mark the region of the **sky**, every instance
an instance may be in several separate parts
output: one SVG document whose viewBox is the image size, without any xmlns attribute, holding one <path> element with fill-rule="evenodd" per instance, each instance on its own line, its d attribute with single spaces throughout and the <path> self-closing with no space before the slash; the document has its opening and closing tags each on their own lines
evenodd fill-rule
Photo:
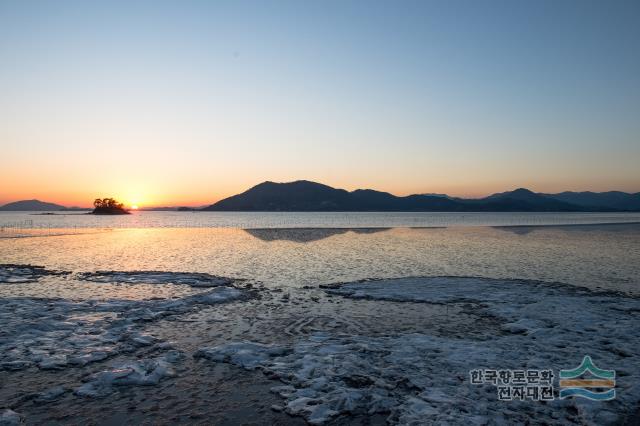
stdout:
<svg viewBox="0 0 640 426">
<path fill-rule="evenodd" d="M 344 189 L 371 188 L 398 194 L 437 193 L 476 197 L 524 186 L 540 193 L 573 190 L 640 192 L 640 1 L 488 1 L 212 1 L 111 1 L 107 2 L 0 0 L 0 203 L 33 198 L 69 205 L 89 205 L 95 197 L 113 196 L 131 205 L 207 205 L 264 181 L 313 180 Z"/>
</svg>

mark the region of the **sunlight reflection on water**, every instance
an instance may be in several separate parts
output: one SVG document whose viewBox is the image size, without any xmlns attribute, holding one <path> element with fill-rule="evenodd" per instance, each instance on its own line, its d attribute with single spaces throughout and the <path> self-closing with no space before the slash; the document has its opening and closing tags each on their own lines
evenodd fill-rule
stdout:
<svg viewBox="0 0 640 426">
<path fill-rule="evenodd" d="M 552 227 L 481 227 L 358 229 L 285 229 L 165 228 L 117 229 L 98 232 L 31 238 L 0 239 L 0 263 L 30 263 L 74 272 L 104 270 L 145 270 L 203 272 L 225 276 L 258 280 L 270 287 L 295 287 L 361 279 L 421 275 L 445 275 L 535 279 L 561 282 L 590 287 L 599 287 L 637 293 L 640 274 L 640 225 L 617 225 Z M 127 285 L 87 283 L 72 275 L 65 278 L 52 278 L 33 284 L 0 285 L 0 295 L 53 294 L 64 297 L 87 297 L 98 291 L 108 296 L 111 287 L 119 292 L 127 291 Z M 195 291 L 185 286 L 152 285 L 144 288 L 131 285 L 132 297 L 165 297 Z M 146 296 L 136 296 L 134 288 L 139 288 Z"/>
</svg>

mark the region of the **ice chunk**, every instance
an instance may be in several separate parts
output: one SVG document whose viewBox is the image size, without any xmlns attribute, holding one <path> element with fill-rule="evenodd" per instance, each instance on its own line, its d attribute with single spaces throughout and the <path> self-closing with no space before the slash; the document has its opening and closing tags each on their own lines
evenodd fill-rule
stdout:
<svg viewBox="0 0 640 426">
<path fill-rule="evenodd" d="M 288 349 L 276 346 L 249 342 L 241 342 L 218 346 L 214 347 L 202 348 L 194 354 L 194 358 L 205 358 L 213 361 L 230 363 L 241 366 L 246 369 L 254 369 L 269 359 L 269 358 L 285 354 Z"/>
<path fill-rule="evenodd" d="M 229 278 L 212 275 L 205 273 L 175 272 L 165 271 L 99 271 L 95 272 L 87 272 L 78 274 L 79 279 L 100 283 L 113 283 L 117 282 L 121 283 L 138 284 L 179 284 L 188 285 L 194 287 L 213 287 L 233 284 L 233 280 Z"/>
<path fill-rule="evenodd" d="M 223 303 L 239 299 L 245 297 L 245 294 L 240 290 L 235 288 L 229 287 L 220 287 L 211 291 L 192 296 L 189 299 L 195 302 L 202 304 L 214 304 Z"/>
<path fill-rule="evenodd" d="M 10 409 L 5 409 L 0 412 L 0 426 L 16 426 L 22 423 L 22 416 L 18 413 Z"/>
<path fill-rule="evenodd" d="M 40 393 L 35 399 L 38 402 L 49 402 L 53 401 L 57 399 L 65 393 L 66 393 L 66 389 L 61 386 L 56 386 Z"/>
<path fill-rule="evenodd" d="M 43 357 L 39 360 L 38 365 L 41 369 L 45 370 L 56 369 L 61 369 L 65 367 L 69 362 L 66 355 L 55 355 L 51 356 L 47 356 Z"/>
<path fill-rule="evenodd" d="M 83 366 L 106 359 L 122 352 L 130 352 L 162 343 L 158 338 L 141 330 L 147 322 L 168 316 L 181 314 L 195 310 L 200 306 L 224 303 L 249 298 L 246 291 L 222 285 L 201 293 L 173 300 L 122 301 L 118 300 L 73 302 L 59 299 L 0 298 L 0 324 L 4 325 L 0 333 L 0 370 L 12 371 L 25 369 L 34 365 L 41 369 L 52 370 Z"/>
<path fill-rule="evenodd" d="M 110 369 L 99 372 L 90 376 L 87 382 L 74 391 L 78 395 L 88 397 L 100 397 L 108 395 L 114 391 L 114 386 L 150 386 L 155 385 L 160 382 L 163 378 L 172 376 L 175 374 L 171 364 L 176 362 L 181 358 L 174 353 L 169 356 L 161 357 L 154 359 L 142 359 L 116 366 Z"/>
<path fill-rule="evenodd" d="M 70 273 L 63 271 L 50 270 L 40 266 L 17 264 L 0 264 L 0 283 L 14 284 L 17 283 L 25 283 L 38 281 L 41 277 L 51 275 L 65 275 Z"/>
</svg>

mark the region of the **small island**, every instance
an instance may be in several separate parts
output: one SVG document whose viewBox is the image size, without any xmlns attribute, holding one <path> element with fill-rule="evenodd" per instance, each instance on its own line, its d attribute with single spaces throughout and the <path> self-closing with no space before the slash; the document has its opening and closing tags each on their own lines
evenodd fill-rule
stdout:
<svg viewBox="0 0 640 426">
<path fill-rule="evenodd" d="M 98 198 L 93 202 L 95 209 L 89 214 L 106 215 L 116 215 L 131 214 L 127 209 L 125 209 L 123 204 L 112 198 L 104 198 L 102 199 Z"/>
</svg>

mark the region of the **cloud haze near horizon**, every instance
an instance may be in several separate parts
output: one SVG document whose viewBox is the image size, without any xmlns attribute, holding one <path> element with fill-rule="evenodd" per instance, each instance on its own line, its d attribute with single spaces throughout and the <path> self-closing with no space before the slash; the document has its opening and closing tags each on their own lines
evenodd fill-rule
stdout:
<svg viewBox="0 0 640 426">
<path fill-rule="evenodd" d="M 566 190 L 609 190 L 640 191 L 640 25 L 640 2 L 547 1 L 311 2 L 203 2 L 48 2 L 0 0 L 0 204 L 18 199 L 37 198 L 69 205 L 88 205 L 96 196 L 113 196 L 145 205 L 205 205 L 264 181 L 312 180 L 345 189 L 372 188 L 398 194 L 433 193 L 475 197 L 523 186 L 542 193 Z"/>
</svg>

